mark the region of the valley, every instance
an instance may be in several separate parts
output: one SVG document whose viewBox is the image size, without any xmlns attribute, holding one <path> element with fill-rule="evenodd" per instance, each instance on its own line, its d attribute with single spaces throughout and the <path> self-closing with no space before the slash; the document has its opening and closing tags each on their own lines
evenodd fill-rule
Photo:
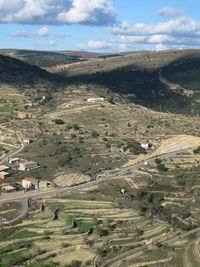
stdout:
<svg viewBox="0 0 200 267">
<path fill-rule="evenodd" d="M 0 266 L 13 266 L 110 267 L 138 267 L 143 266 L 164 267 L 198 267 L 200 263 L 199 247 L 200 241 L 200 226 L 199 222 L 200 156 L 199 85 L 199 50 L 189 50 L 133 53 L 121 55 L 90 54 L 49 52 L 44 54 L 32 51 L 16 51 L 2 50 L 0 57 L 0 162 L 3 172 L 10 174 L 4 179 L 0 178 Z M 35 187 L 23 187 L 24 178 L 30 178 Z M 4 186 L 11 186 L 14 191 L 5 193 Z M 30 169 L 24 165 L 29 163 L 38 165 Z M 64 56 L 69 54 L 73 59 L 69 59 Z M 173 90 L 175 85 L 181 88 Z"/>
</svg>

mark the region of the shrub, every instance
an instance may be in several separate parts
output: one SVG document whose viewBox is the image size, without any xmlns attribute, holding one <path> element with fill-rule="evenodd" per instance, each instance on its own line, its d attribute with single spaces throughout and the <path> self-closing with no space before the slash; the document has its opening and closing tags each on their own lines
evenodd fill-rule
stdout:
<svg viewBox="0 0 200 267">
<path fill-rule="evenodd" d="M 199 147 L 193 150 L 193 153 L 198 154 L 200 154 L 200 145 Z"/>
<path fill-rule="evenodd" d="M 93 139 L 94 138 L 98 138 L 99 137 L 99 133 L 95 132 L 97 131 L 92 131 L 91 135 Z"/>
<path fill-rule="evenodd" d="M 159 170 L 163 172 L 167 172 L 168 170 L 168 168 L 164 165 L 166 164 L 161 163 L 157 164 L 158 171 Z"/>
<path fill-rule="evenodd" d="M 56 119 L 54 120 L 55 124 L 62 125 L 65 123 L 62 119 Z"/>
</svg>

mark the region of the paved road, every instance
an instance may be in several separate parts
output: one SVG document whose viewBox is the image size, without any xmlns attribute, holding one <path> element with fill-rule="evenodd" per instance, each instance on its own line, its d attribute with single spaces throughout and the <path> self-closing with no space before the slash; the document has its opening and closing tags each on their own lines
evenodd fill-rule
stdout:
<svg viewBox="0 0 200 267">
<path fill-rule="evenodd" d="M 144 161 L 141 162 L 133 166 L 124 168 L 121 170 L 117 172 L 100 178 L 96 180 L 93 180 L 83 184 L 70 187 L 56 188 L 43 191 L 32 191 L 24 193 L 25 192 L 20 192 L 9 194 L 4 195 L 0 197 L 0 203 L 4 203 L 18 200 L 19 201 L 22 199 L 27 198 L 25 199 L 34 198 L 40 198 L 51 195 L 55 195 L 55 194 L 71 192 L 89 188 L 89 187 L 100 184 L 101 183 L 106 181 L 111 180 L 117 179 L 126 174 L 130 172 L 136 175 L 140 172 L 137 170 L 141 167 L 145 167 L 144 165 Z M 169 158 L 174 155 L 181 152 L 186 151 L 184 150 L 178 150 L 178 151 L 165 154 L 147 159 L 146 161 L 148 165 L 154 163 L 154 162 L 156 158 L 165 159 Z"/>
<path fill-rule="evenodd" d="M 22 211 L 20 215 L 16 218 L 9 223 L 12 223 L 17 222 L 20 216 L 21 220 L 28 212 L 28 207 L 27 205 L 28 199 L 32 198 L 33 199 L 42 198 L 46 196 L 52 196 L 60 193 L 64 193 L 78 191 L 84 189 L 86 189 L 92 186 L 97 185 L 103 182 L 121 178 L 121 176 L 122 176 L 129 172 L 133 174 L 138 175 L 139 173 L 138 169 L 141 167 L 145 167 L 144 162 L 144 161 L 141 162 L 133 166 L 124 168 L 121 170 L 117 172 L 100 178 L 80 185 L 72 186 L 74 187 L 54 188 L 49 190 L 41 191 L 43 190 L 34 191 L 30 191 L 25 193 L 23 192 L 18 192 L 10 194 L 6 194 L 0 197 L 0 204 L 3 203 L 7 203 L 15 201 L 20 201 L 22 204 Z M 174 155 L 183 151 L 185 150 L 179 150 L 177 151 L 165 154 L 158 156 L 152 157 L 146 160 L 145 161 L 147 165 L 154 163 L 154 162 L 156 158 L 165 159 L 169 158 Z M 19 149 L 21 150 L 25 146 L 21 145 L 23 146 Z"/>
</svg>

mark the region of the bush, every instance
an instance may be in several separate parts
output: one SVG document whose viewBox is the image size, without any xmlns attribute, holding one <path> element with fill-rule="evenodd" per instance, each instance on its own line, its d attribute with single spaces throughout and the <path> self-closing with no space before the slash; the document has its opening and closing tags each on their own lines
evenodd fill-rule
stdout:
<svg viewBox="0 0 200 267">
<path fill-rule="evenodd" d="M 156 158 L 155 161 L 156 164 L 158 164 L 162 163 L 162 160 L 160 158 Z"/>
<path fill-rule="evenodd" d="M 200 145 L 199 147 L 193 150 L 193 153 L 198 154 L 200 154 Z"/>
<path fill-rule="evenodd" d="M 159 170 L 163 172 L 167 172 L 168 170 L 168 168 L 164 165 L 166 164 L 161 163 L 157 164 L 158 171 Z"/>
<path fill-rule="evenodd" d="M 56 119 L 54 120 L 55 124 L 62 125 L 65 123 L 62 119 Z"/>
<path fill-rule="evenodd" d="M 92 131 L 91 135 L 93 139 L 94 138 L 98 138 L 99 137 L 99 133 L 95 132 L 97 131 Z"/>
</svg>

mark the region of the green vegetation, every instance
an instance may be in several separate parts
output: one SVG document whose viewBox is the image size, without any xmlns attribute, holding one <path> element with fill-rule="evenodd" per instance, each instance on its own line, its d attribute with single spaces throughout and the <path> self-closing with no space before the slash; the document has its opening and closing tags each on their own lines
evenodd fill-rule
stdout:
<svg viewBox="0 0 200 267">
<path fill-rule="evenodd" d="M 192 151 L 195 153 L 196 154 L 200 154 L 200 146 Z"/>
<path fill-rule="evenodd" d="M 135 155 L 139 155 L 141 153 L 145 154 L 146 152 L 144 148 L 142 148 L 140 143 L 135 140 L 131 139 L 125 139 L 124 142 L 125 140 L 126 144 L 124 148 L 124 150 L 125 152 L 128 148 L 129 150 L 129 151 Z"/>
</svg>

